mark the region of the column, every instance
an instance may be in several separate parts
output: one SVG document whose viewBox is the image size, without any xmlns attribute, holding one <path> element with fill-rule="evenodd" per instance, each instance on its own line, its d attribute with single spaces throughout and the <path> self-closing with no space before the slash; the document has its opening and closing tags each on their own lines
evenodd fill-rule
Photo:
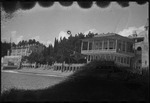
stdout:
<svg viewBox="0 0 150 103">
<path fill-rule="evenodd" d="M 9 56 L 9 49 L 7 52 L 7 56 Z"/>
<path fill-rule="evenodd" d="M 104 40 L 102 40 L 102 49 L 103 51 L 104 44 Z"/>
<path fill-rule="evenodd" d="M 91 55 L 88 56 L 90 57 L 89 61 L 91 61 Z"/>
<path fill-rule="evenodd" d="M 94 40 L 93 39 L 92 46 L 92 50 L 95 50 Z"/>
<path fill-rule="evenodd" d="M 125 42 L 125 52 L 127 52 L 127 42 Z"/>
<path fill-rule="evenodd" d="M 109 40 L 107 40 L 107 50 L 109 50 Z"/>
<path fill-rule="evenodd" d="M 21 55 L 23 55 L 23 49 L 21 47 Z"/>
<path fill-rule="evenodd" d="M 87 62 L 88 64 L 89 55 L 87 55 Z"/>
<path fill-rule="evenodd" d="M 87 50 L 89 50 L 89 42 L 88 40 L 88 45 Z"/>
<path fill-rule="evenodd" d="M 123 41 L 121 41 L 121 51 L 123 51 Z"/>
<path fill-rule="evenodd" d="M 81 47 L 81 52 L 83 48 L 83 42 L 82 40 Z"/>
<path fill-rule="evenodd" d="M 116 43 L 115 48 L 117 52 L 117 40 L 116 38 Z"/>
</svg>

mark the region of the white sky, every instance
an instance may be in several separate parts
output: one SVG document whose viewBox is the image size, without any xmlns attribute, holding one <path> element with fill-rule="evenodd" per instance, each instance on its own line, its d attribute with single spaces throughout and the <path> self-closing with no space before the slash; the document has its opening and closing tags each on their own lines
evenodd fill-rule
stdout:
<svg viewBox="0 0 150 103">
<path fill-rule="evenodd" d="M 133 30 L 137 30 L 139 32 L 143 31 L 143 27 L 146 23 L 149 16 L 148 10 L 149 6 L 148 2 L 144 5 L 139 5 L 133 2 L 131 2 L 129 7 L 123 8 L 115 2 L 112 2 L 110 6 L 104 9 L 99 7 L 94 4 L 93 4 L 92 8 L 88 9 L 83 9 L 78 6 L 76 2 L 74 2 L 72 6 L 66 7 L 61 6 L 58 2 L 55 2 L 52 7 L 46 8 L 40 7 L 37 3 L 36 5 L 33 9 L 25 11 L 19 10 L 21 11 L 16 12 L 14 17 L 10 20 L 6 20 L 2 19 L 1 24 L 2 22 L 1 29 L 1 40 L 4 41 L 9 41 L 11 36 L 12 37 L 12 41 L 16 43 L 20 41 L 21 40 L 27 40 L 31 38 L 34 38 L 39 41 L 47 45 L 51 43 L 52 44 L 54 43 L 55 37 L 57 38 L 64 37 L 68 38 L 67 37 L 66 31 L 69 30 L 71 31 L 72 35 L 74 35 L 80 32 L 85 33 L 85 35 L 90 31 L 101 33 L 115 32 L 120 34 L 126 36 L 132 33 Z M 0 16 L 3 17 L 5 13 L 3 11 Z"/>
</svg>

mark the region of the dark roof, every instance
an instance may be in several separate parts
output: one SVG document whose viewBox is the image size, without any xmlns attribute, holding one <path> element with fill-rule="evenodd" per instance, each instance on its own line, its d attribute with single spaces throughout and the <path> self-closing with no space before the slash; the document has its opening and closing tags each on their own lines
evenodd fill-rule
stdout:
<svg viewBox="0 0 150 103">
<path fill-rule="evenodd" d="M 91 38 L 86 38 L 81 40 L 93 40 L 106 39 L 112 39 L 125 40 L 133 42 L 133 39 L 128 37 L 122 36 L 118 34 L 112 33 L 109 33 L 105 34 L 100 34 L 95 36 Z"/>
<path fill-rule="evenodd" d="M 93 36 L 95 37 L 104 37 L 108 36 L 117 35 L 115 33 L 111 33 L 103 34 L 105 33 L 97 35 Z"/>
</svg>

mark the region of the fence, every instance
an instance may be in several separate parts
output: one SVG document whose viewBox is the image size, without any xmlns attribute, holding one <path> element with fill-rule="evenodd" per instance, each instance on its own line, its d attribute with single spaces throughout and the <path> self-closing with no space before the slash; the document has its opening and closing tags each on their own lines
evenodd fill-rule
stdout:
<svg viewBox="0 0 150 103">
<path fill-rule="evenodd" d="M 82 66 L 86 65 L 84 64 L 67 64 L 59 63 L 55 63 L 54 66 L 54 70 L 59 71 L 63 71 L 61 72 L 67 71 L 65 72 L 69 71 L 73 71 L 73 72 L 77 70 L 80 70 Z"/>
<path fill-rule="evenodd" d="M 27 68 L 36 68 L 36 64 L 34 63 L 35 64 L 26 63 L 22 63 L 21 66 L 22 68 L 26 67 Z"/>
<path fill-rule="evenodd" d="M 52 65 L 48 65 L 44 64 L 46 65 L 40 64 L 34 64 L 36 63 L 33 64 L 25 63 L 21 65 L 22 68 L 26 67 L 24 68 L 42 68 L 43 70 L 46 69 L 51 69 L 55 71 L 63 71 L 61 72 L 68 71 L 73 71 L 80 70 L 82 66 L 86 65 L 84 64 L 67 64 L 59 63 L 55 63 L 51 66 Z"/>
</svg>

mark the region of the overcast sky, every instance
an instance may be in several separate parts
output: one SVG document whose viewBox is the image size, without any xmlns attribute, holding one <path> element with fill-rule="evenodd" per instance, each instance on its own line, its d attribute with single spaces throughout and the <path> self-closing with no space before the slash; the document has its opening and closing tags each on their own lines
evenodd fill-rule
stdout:
<svg viewBox="0 0 150 103">
<path fill-rule="evenodd" d="M 1 30 L 1 40 L 4 41 L 10 41 L 10 37 L 12 37 L 12 41 L 16 43 L 17 43 L 21 40 L 27 40 L 31 38 L 33 38 L 47 45 L 51 43 L 53 44 L 55 37 L 58 38 L 61 36 L 67 36 L 66 31 L 69 30 L 71 31 L 72 35 L 74 35 L 80 32 L 87 34 L 89 30 L 94 32 L 100 33 L 104 33 L 113 32 L 118 33 L 122 35 L 127 36 L 132 33 L 133 30 L 137 30 L 137 32 L 142 32 L 143 28 L 146 23 L 149 16 L 148 10 L 149 6 L 149 4 L 147 3 L 143 5 L 139 5 L 134 2 L 131 2 L 129 7 L 123 8 L 119 5 L 117 3 L 113 2 L 106 8 L 101 8 L 94 4 L 93 4 L 92 8 L 87 9 L 83 9 L 78 6 L 76 2 L 74 2 L 72 6 L 66 7 L 61 6 L 58 2 L 55 2 L 52 7 L 46 8 L 40 7 L 37 2 L 35 7 L 30 10 L 22 11 L 23 10 L 18 11 L 15 13 L 13 18 L 9 20 L 4 20 L 4 19 L 0 22 L 2 23 Z M 1 17 L 5 14 L 3 11 Z"/>
</svg>

